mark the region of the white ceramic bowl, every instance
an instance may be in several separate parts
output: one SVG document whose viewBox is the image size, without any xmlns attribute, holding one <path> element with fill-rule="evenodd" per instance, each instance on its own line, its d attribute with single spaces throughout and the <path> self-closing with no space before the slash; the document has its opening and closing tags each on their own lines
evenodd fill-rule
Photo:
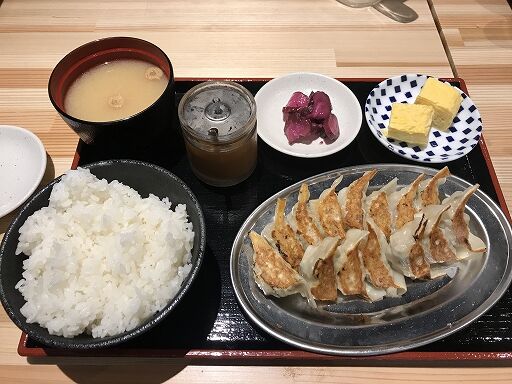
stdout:
<svg viewBox="0 0 512 384">
<path fill-rule="evenodd" d="M 286 154 L 299 157 L 312 158 L 326 156 L 337 152 L 349 145 L 356 137 L 360 129 L 362 121 L 362 109 L 356 97 L 351 90 L 339 81 L 324 75 L 313 73 L 294 73 L 273 79 L 264 85 L 257 93 L 255 97 L 257 109 L 257 131 L 262 140 L 275 149 Z M 338 119 L 340 135 L 333 143 L 325 144 L 323 138 L 318 138 L 310 144 L 297 143 L 290 145 L 284 133 L 284 125 L 282 109 L 288 102 L 292 94 L 296 91 L 300 91 L 307 95 L 314 91 L 323 91 L 329 96 L 333 107 L 332 111 Z"/>
<path fill-rule="evenodd" d="M 13 211 L 27 200 L 36 189 L 41 181 L 45 171 L 47 162 L 46 153 L 43 144 L 37 136 L 28 130 L 19 127 L 6 125 L 0 125 L 0 218 Z"/>
</svg>

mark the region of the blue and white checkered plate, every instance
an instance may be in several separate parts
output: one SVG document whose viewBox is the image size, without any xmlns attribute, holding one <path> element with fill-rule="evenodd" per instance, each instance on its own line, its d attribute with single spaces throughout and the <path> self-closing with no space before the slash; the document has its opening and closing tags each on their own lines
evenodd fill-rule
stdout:
<svg viewBox="0 0 512 384">
<path fill-rule="evenodd" d="M 482 130 L 482 123 L 480 113 L 470 97 L 459 89 L 453 87 L 462 94 L 463 100 L 459 110 L 450 128 L 445 132 L 432 127 L 427 146 L 419 146 L 402 142 L 385 137 L 382 130 L 388 127 L 393 102 L 410 103 L 414 102 L 426 80 L 430 76 L 417 74 L 406 74 L 387 79 L 379 84 L 370 92 L 365 104 L 365 114 L 368 125 L 375 136 L 381 143 L 396 154 L 414 161 L 428 163 L 442 163 L 455 160 L 469 153 L 478 143 Z"/>
</svg>

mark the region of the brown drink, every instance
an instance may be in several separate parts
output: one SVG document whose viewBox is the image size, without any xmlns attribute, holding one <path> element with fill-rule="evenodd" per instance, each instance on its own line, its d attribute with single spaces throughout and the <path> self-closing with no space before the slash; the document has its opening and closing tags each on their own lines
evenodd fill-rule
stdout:
<svg viewBox="0 0 512 384">
<path fill-rule="evenodd" d="M 187 92 L 180 102 L 178 112 L 183 132 L 188 156 L 192 169 L 198 178 L 210 185 L 226 187 L 237 184 L 249 177 L 256 165 L 257 153 L 256 114 L 256 105 L 253 97 L 245 88 L 234 82 L 206 82 L 196 86 Z"/>
</svg>

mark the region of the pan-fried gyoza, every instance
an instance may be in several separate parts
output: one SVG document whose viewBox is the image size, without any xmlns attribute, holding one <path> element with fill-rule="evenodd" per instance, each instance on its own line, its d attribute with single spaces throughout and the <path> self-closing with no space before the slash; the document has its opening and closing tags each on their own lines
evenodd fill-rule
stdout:
<svg viewBox="0 0 512 384">
<path fill-rule="evenodd" d="M 411 184 L 399 186 L 396 178 L 390 181 L 379 189 L 369 186 L 377 171 L 369 171 L 336 192 L 343 179 L 339 177 L 315 199 L 311 199 L 308 184 L 302 184 L 298 194 L 298 200 L 289 212 L 285 213 L 286 199 L 277 199 L 274 220 L 265 227 L 261 235 L 251 232 L 250 238 L 253 246 L 253 270 L 256 282 L 265 294 L 280 297 L 298 293 L 307 298 L 311 305 L 316 305 L 314 299 L 326 303 L 339 301 L 342 296 L 358 297 L 370 301 L 400 296 L 408 290 L 405 278 L 426 280 L 452 273 L 465 258 L 482 256 L 486 250 L 485 242 L 470 231 L 469 216 L 465 212 L 465 206 L 479 185 L 454 193 L 450 196 L 441 196 L 439 188 L 450 174 L 446 166 L 430 179 L 421 174 Z M 367 195 L 367 188 L 374 191 Z"/>
</svg>

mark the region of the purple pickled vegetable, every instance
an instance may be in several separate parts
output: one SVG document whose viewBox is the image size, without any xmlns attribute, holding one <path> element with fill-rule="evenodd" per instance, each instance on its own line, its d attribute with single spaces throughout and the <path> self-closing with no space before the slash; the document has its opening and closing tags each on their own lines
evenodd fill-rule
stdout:
<svg viewBox="0 0 512 384">
<path fill-rule="evenodd" d="M 301 118 L 295 118 L 293 117 L 288 119 L 285 123 L 284 131 L 290 145 L 298 142 L 308 144 L 318 137 L 311 129 L 311 125 L 309 120 Z"/>
<path fill-rule="evenodd" d="M 310 109 L 311 111 L 307 117 L 316 120 L 324 120 L 328 118 L 331 113 L 332 107 L 329 96 L 325 93 L 321 91 L 316 92 L 311 92 L 309 99 Z"/>
<path fill-rule="evenodd" d="M 293 113 L 296 114 L 305 115 L 309 113 L 309 108 L 308 110 L 309 102 L 309 97 L 304 94 L 305 93 L 299 92 L 294 92 L 288 102 L 286 106 L 282 108 L 283 113 L 283 117 L 284 121 L 287 121 L 289 115 Z"/>
<path fill-rule="evenodd" d="M 294 92 L 289 100 L 287 104 L 284 108 L 294 108 L 307 107 L 309 104 L 309 97 L 304 94 L 305 93 L 299 92 Z"/>
<path fill-rule="evenodd" d="M 328 118 L 324 121 L 323 127 L 326 137 L 326 141 L 330 143 L 336 140 L 339 136 L 339 128 L 338 121 L 335 115 L 331 113 Z"/>
<path fill-rule="evenodd" d="M 323 126 L 323 122 L 318 122 L 313 120 L 309 121 L 311 122 L 312 131 L 314 131 L 319 137 L 322 133 L 323 134 L 324 129 Z"/>
<path fill-rule="evenodd" d="M 321 91 L 310 93 L 309 97 L 301 92 L 294 92 L 286 105 L 282 108 L 283 116 L 285 123 L 284 132 L 290 145 L 297 143 L 309 144 L 316 139 L 320 137 L 324 137 L 326 143 L 333 143 L 339 136 L 339 130 L 338 121 L 335 115 L 331 113 L 332 107 L 329 96 Z"/>
</svg>

